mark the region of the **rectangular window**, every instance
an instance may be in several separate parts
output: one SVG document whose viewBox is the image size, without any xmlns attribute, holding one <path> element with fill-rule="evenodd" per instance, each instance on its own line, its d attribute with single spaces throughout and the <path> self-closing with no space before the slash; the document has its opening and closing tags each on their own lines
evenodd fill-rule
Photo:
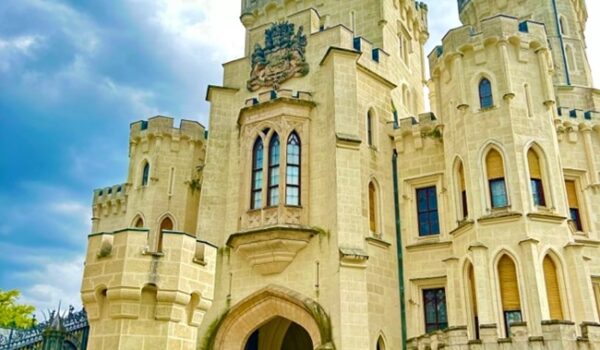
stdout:
<svg viewBox="0 0 600 350">
<path fill-rule="evenodd" d="M 448 328 L 447 310 L 446 305 L 445 288 L 437 288 L 435 289 L 427 289 L 423 290 L 423 300 L 425 319 L 425 330 L 427 334 L 438 330 L 443 330 Z"/>
<path fill-rule="evenodd" d="M 427 236 L 440 234 L 436 185 L 431 187 L 416 189 L 417 201 L 418 222 L 419 228 L 419 236 Z"/>
<path fill-rule="evenodd" d="M 596 306 L 598 310 L 599 316 L 600 314 L 600 278 L 593 280 L 594 293 L 595 295 Z"/>
<path fill-rule="evenodd" d="M 534 203 L 534 205 L 544 207 L 546 204 L 545 200 L 544 191 L 541 179 L 536 179 L 532 178 L 531 181 L 532 194 Z"/>
<path fill-rule="evenodd" d="M 508 206 L 508 201 L 505 182 L 504 178 L 497 178 L 489 181 L 490 192 L 492 208 L 503 208 Z"/>
<path fill-rule="evenodd" d="M 504 320 L 506 333 L 506 337 L 510 337 L 510 326 L 515 323 L 519 323 L 522 322 L 522 315 L 520 310 L 515 310 L 513 311 L 505 311 L 504 314 Z"/>
</svg>

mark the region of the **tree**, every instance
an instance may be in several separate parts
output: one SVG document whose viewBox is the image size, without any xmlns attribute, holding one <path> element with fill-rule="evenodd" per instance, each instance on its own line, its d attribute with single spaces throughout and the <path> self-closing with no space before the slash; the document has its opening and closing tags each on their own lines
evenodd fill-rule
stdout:
<svg viewBox="0 0 600 350">
<path fill-rule="evenodd" d="M 16 302 L 20 295 L 19 290 L 12 290 L 4 291 L 0 288 L 0 327 L 5 328 L 27 328 L 33 326 L 33 313 L 35 310 L 34 306 L 17 304 Z"/>
</svg>

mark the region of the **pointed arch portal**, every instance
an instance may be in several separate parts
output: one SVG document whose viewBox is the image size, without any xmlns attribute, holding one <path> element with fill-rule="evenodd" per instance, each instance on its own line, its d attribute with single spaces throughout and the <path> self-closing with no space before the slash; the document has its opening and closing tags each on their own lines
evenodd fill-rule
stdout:
<svg viewBox="0 0 600 350">
<path fill-rule="evenodd" d="M 220 322 L 212 344 L 214 349 L 267 350 L 312 350 L 333 342 L 329 317 L 318 303 L 286 288 L 278 286 L 270 286 L 241 301 L 224 315 Z"/>
</svg>

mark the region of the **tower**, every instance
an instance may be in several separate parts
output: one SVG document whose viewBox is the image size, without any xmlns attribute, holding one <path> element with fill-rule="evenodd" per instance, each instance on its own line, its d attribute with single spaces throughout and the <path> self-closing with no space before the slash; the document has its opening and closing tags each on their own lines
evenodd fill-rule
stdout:
<svg viewBox="0 0 600 350">
<path fill-rule="evenodd" d="M 596 90 L 592 89 L 584 48 L 583 31 L 586 18 L 585 2 L 581 1 L 459 1 L 460 16 L 464 26 L 451 30 L 429 56 L 431 105 L 435 116 L 422 116 L 416 121 L 402 120 L 394 135 L 401 165 L 399 181 L 406 184 L 402 210 L 406 281 L 410 303 L 407 309 L 409 339 L 409 348 L 419 348 L 435 341 L 455 349 L 461 344 L 501 344 L 508 338 L 513 346 L 536 347 L 535 339 L 544 339 L 544 346 L 575 346 L 572 335 L 597 333 L 598 310 L 594 290 L 599 263 L 597 246 L 599 218 L 596 214 L 596 203 L 600 203 L 597 190 L 599 137 Z M 570 46 L 580 71 L 564 57 Z M 443 336 L 432 335 L 432 330 L 448 328 Z"/>
<path fill-rule="evenodd" d="M 246 57 L 225 64 L 223 87 L 210 86 L 206 97 L 211 104 L 210 137 L 198 224 L 198 236 L 224 249 L 219 251 L 214 303 L 201 329 L 200 347 L 206 349 L 291 349 L 293 344 L 299 348 L 338 349 L 401 348 L 401 326 L 392 169 L 393 151 L 387 133 L 394 121 L 394 114 L 415 115 L 423 110 L 423 45 L 427 37 L 426 5 L 410 1 L 282 1 L 244 0 L 242 4 L 242 22 L 246 28 Z"/>
<path fill-rule="evenodd" d="M 194 231 L 197 220 L 200 187 L 205 150 L 205 128 L 196 122 L 183 120 L 178 128 L 173 127 L 173 118 L 159 116 L 131 124 L 130 139 L 130 165 L 126 183 L 100 189 L 94 191 L 92 233 L 89 237 L 88 249 L 81 292 L 91 328 L 89 344 L 93 349 L 195 349 L 198 327 L 212 300 L 216 249 L 207 243 L 197 240 Z"/>
</svg>

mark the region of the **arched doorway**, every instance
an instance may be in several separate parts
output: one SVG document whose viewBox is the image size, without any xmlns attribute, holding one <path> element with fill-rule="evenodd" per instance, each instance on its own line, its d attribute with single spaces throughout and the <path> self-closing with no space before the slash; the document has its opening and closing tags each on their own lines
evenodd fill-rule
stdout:
<svg viewBox="0 0 600 350">
<path fill-rule="evenodd" d="M 284 287 L 271 285 L 240 301 L 226 313 L 220 321 L 213 337 L 207 338 L 209 342 L 209 348 L 232 350 L 310 350 L 323 347 L 334 347 L 332 337 L 331 321 L 323 308 L 316 302 Z"/>
<path fill-rule="evenodd" d="M 281 317 L 276 317 L 254 331 L 250 336 L 245 346 L 244 350 L 313 350 L 313 345 L 309 334 L 304 328 L 296 323 Z"/>
</svg>

